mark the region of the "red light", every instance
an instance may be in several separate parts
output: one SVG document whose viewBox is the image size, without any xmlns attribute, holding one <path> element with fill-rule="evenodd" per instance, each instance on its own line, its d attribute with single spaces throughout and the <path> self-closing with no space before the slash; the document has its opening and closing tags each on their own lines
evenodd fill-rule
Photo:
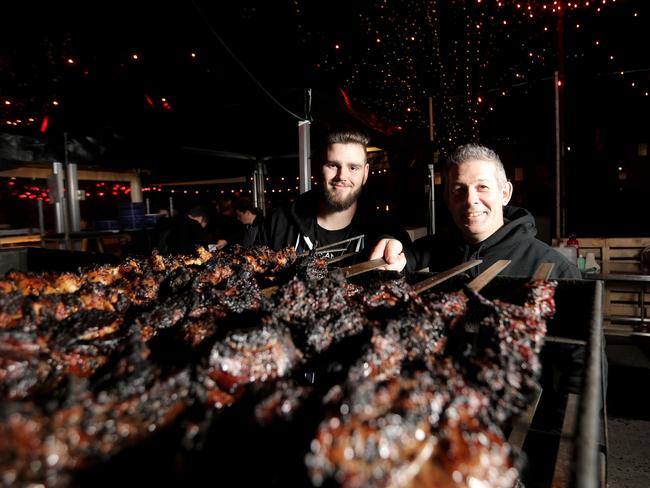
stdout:
<svg viewBox="0 0 650 488">
<path fill-rule="evenodd" d="M 49 123 L 49 116 L 45 115 L 47 116 L 44 116 L 41 122 L 40 128 L 39 129 L 41 133 L 45 133 L 47 130 Z"/>
</svg>

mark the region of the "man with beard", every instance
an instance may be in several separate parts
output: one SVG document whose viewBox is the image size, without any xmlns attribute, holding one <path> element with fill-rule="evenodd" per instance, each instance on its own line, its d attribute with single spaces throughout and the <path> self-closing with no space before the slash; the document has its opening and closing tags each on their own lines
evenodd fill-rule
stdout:
<svg viewBox="0 0 650 488">
<path fill-rule="evenodd" d="M 336 130 L 328 132 L 324 140 L 324 149 L 320 152 L 317 162 L 320 166 L 320 183 L 317 188 L 303 194 L 291 205 L 276 210 L 267 223 L 266 228 L 266 244 L 275 249 L 290 246 L 295 248 L 298 253 L 325 247 L 319 254 L 326 259 L 350 252 L 360 252 L 367 248 L 371 250 L 382 237 L 392 237 L 410 242 L 408 235 L 402 228 L 390 222 L 386 218 L 371 214 L 365 206 L 361 205 L 360 195 L 368 177 L 369 167 L 366 156 L 369 139 L 365 134 L 354 130 Z"/>
</svg>

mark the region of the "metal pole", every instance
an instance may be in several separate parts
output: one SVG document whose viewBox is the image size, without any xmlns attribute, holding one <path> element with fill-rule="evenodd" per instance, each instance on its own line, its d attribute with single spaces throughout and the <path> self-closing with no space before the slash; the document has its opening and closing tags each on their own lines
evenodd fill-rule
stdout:
<svg viewBox="0 0 650 488">
<path fill-rule="evenodd" d="M 149 214 L 150 214 L 150 199 L 148 197 L 145 199 L 145 203 L 146 213 Z"/>
<path fill-rule="evenodd" d="M 69 249 L 69 231 L 67 207 L 65 204 L 65 194 L 64 177 L 65 179 L 63 164 L 59 162 L 53 162 L 53 172 L 52 179 L 50 183 L 50 188 L 52 197 L 51 200 L 53 202 L 55 213 L 55 229 L 57 233 L 64 235 L 64 247 Z"/>
<path fill-rule="evenodd" d="M 169 216 L 172 217 L 174 216 L 174 211 L 173 198 L 171 195 L 169 198 Z"/>
<path fill-rule="evenodd" d="M 258 187 L 257 189 L 258 181 L 258 172 L 257 167 L 253 172 L 253 180 L 252 187 L 253 199 L 253 203 L 255 207 L 260 208 L 259 205 Z"/>
<path fill-rule="evenodd" d="M 39 231 L 42 239 L 45 234 L 44 214 L 43 207 L 43 201 L 41 200 L 37 200 L 38 219 L 39 221 Z"/>
<path fill-rule="evenodd" d="M 66 165 L 67 183 L 67 196 L 70 221 L 70 232 L 80 232 L 80 208 L 78 192 L 78 183 L 77 164 L 73 163 L 69 163 Z"/>
<path fill-rule="evenodd" d="M 435 197 L 434 193 L 435 183 L 435 177 L 434 164 L 428 164 L 429 176 L 429 213 L 428 230 L 428 234 L 435 234 Z"/>
<path fill-rule="evenodd" d="M 433 113 L 433 99 L 432 97 L 428 97 L 428 101 L 429 123 L 429 136 L 430 142 L 434 142 L 434 134 Z"/>
<path fill-rule="evenodd" d="M 141 180 L 139 175 L 134 175 L 130 178 L 131 200 L 132 203 L 139 203 L 143 201 L 142 189 Z"/>
<path fill-rule="evenodd" d="M 66 192 L 66 188 L 62 185 L 61 198 L 61 205 L 63 208 L 63 234 L 65 238 L 65 248 L 70 250 L 70 215 L 68 205 L 67 203 L 69 196 Z M 62 184 L 63 184 L 63 179 L 67 177 L 63 173 L 64 169 L 67 173 L 68 165 L 68 132 L 63 132 L 63 166 L 61 173 Z"/>
<path fill-rule="evenodd" d="M 565 81 L 564 9 L 556 16 L 557 49 L 558 69 L 555 73 L 555 112 L 556 134 L 556 183 L 557 187 L 556 206 L 556 236 L 557 242 L 560 242 L 561 236 L 567 235 L 566 228 L 566 182 L 565 159 L 564 122 L 564 94 L 566 91 Z"/>
<path fill-rule="evenodd" d="M 256 207 L 260 209 L 265 217 L 266 215 L 266 208 L 264 188 L 265 184 L 264 183 L 265 167 L 263 161 L 260 159 L 258 159 L 254 176 L 254 185 L 255 183 L 254 195 L 256 195 L 256 199 L 255 203 Z"/>
<path fill-rule="evenodd" d="M 301 194 L 310 190 L 311 188 L 311 158 L 310 135 L 310 122 L 306 120 L 299 122 L 298 126 L 299 128 L 299 175 L 300 181 L 299 190 Z"/>
<path fill-rule="evenodd" d="M 559 75 L 558 71 L 555 71 L 554 76 L 554 88 L 555 110 L 555 191 L 555 234 L 556 242 L 559 243 L 562 237 L 561 228 L 561 145 L 560 122 L 559 82 Z"/>
<path fill-rule="evenodd" d="M 428 164 L 429 178 L 429 211 L 428 234 L 435 234 L 435 175 L 434 164 Z M 434 140 L 433 107 L 433 98 L 428 96 L 429 129 L 429 139 L 432 144 Z"/>
</svg>

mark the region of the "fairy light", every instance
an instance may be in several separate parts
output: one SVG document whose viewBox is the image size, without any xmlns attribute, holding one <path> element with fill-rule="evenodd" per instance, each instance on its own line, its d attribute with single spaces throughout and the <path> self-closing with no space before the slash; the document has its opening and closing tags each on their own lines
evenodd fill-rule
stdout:
<svg viewBox="0 0 650 488">
<path fill-rule="evenodd" d="M 472 2 L 446 2 L 415 0 L 400 2 L 378 2 L 358 13 L 359 28 L 354 37 L 336 32 L 336 37 L 324 27 L 305 27 L 303 13 L 307 0 L 294 0 L 297 17 L 301 22 L 300 31 L 306 46 L 315 39 L 322 39 L 313 65 L 331 74 L 345 87 L 360 110 L 372 114 L 367 120 L 380 120 L 378 127 L 383 130 L 422 129 L 428 125 L 426 97 L 434 97 L 434 115 L 436 142 L 448 148 L 460 140 L 480 136 L 490 113 L 501 110 L 500 92 L 504 98 L 514 93 L 524 93 L 530 84 L 548 75 L 555 61 L 553 27 L 555 19 L 566 18 L 567 35 L 581 35 L 580 41 L 602 48 L 599 56 L 609 57 L 609 72 L 619 73 L 624 54 L 616 49 L 611 38 L 588 39 L 594 33 L 593 18 L 606 19 L 602 12 L 626 7 L 625 3 L 612 0 L 585 1 L 579 0 L 476 0 Z M 54 93 L 37 100 L 10 102 L 5 98 L 0 115 L 0 124 L 8 130 L 44 119 L 51 107 L 60 107 L 58 99 L 51 102 Z M 83 65 L 87 58 L 77 53 L 57 50 L 51 61 L 60 71 L 50 70 L 56 76 L 79 76 L 90 71 L 85 67 L 62 70 L 64 65 Z M 127 63 L 125 72 L 143 72 L 153 56 L 142 59 L 143 52 L 128 50 L 126 58 L 140 63 Z M 171 94 L 165 99 L 152 95 L 153 109 L 159 112 L 170 111 L 178 99 Z M 571 53 L 571 60 L 592 55 L 583 46 Z M 197 52 L 185 49 L 179 56 L 187 64 L 188 58 L 197 59 Z M 626 88 L 635 88 L 638 95 L 645 94 L 646 80 L 638 88 L 626 79 Z M 509 50 L 507 57 L 490 54 L 515 44 L 519 50 Z M 643 18 L 639 11 L 627 11 L 629 19 Z M 123 63 L 115 66 L 115 70 L 125 69 Z M 42 86 L 57 86 L 54 82 Z M 149 93 L 157 93 L 148 86 Z M 112 67 L 101 67 L 106 72 Z"/>
</svg>

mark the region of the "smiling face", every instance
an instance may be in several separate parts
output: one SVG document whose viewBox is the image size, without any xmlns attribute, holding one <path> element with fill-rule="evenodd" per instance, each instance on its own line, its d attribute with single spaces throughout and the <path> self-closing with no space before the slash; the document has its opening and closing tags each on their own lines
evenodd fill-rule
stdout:
<svg viewBox="0 0 650 488">
<path fill-rule="evenodd" d="M 333 211 L 341 211 L 346 210 L 355 204 L 367 179 L 369 166 L 366 161 L 366 153 L 364 148 L 361 144 L 351 143 L 336 143 L 328 146 L 326 154 L 326 161 L 322 167 L 323 194 L 328 207 Z"/>
<path fill-rule="evenodd" d="M 504 225 L 503 208 L 508 202 L 512 194 L 512 184 L 508 181 L 500 181 L 495 162 L 476 159 L 472 159 L 451 167 L 448 173 L 448 185 L 446 193 L 447 204 L 454 221 L 468 243 L 477 243 L 483 241 Z"/>
</svg>

